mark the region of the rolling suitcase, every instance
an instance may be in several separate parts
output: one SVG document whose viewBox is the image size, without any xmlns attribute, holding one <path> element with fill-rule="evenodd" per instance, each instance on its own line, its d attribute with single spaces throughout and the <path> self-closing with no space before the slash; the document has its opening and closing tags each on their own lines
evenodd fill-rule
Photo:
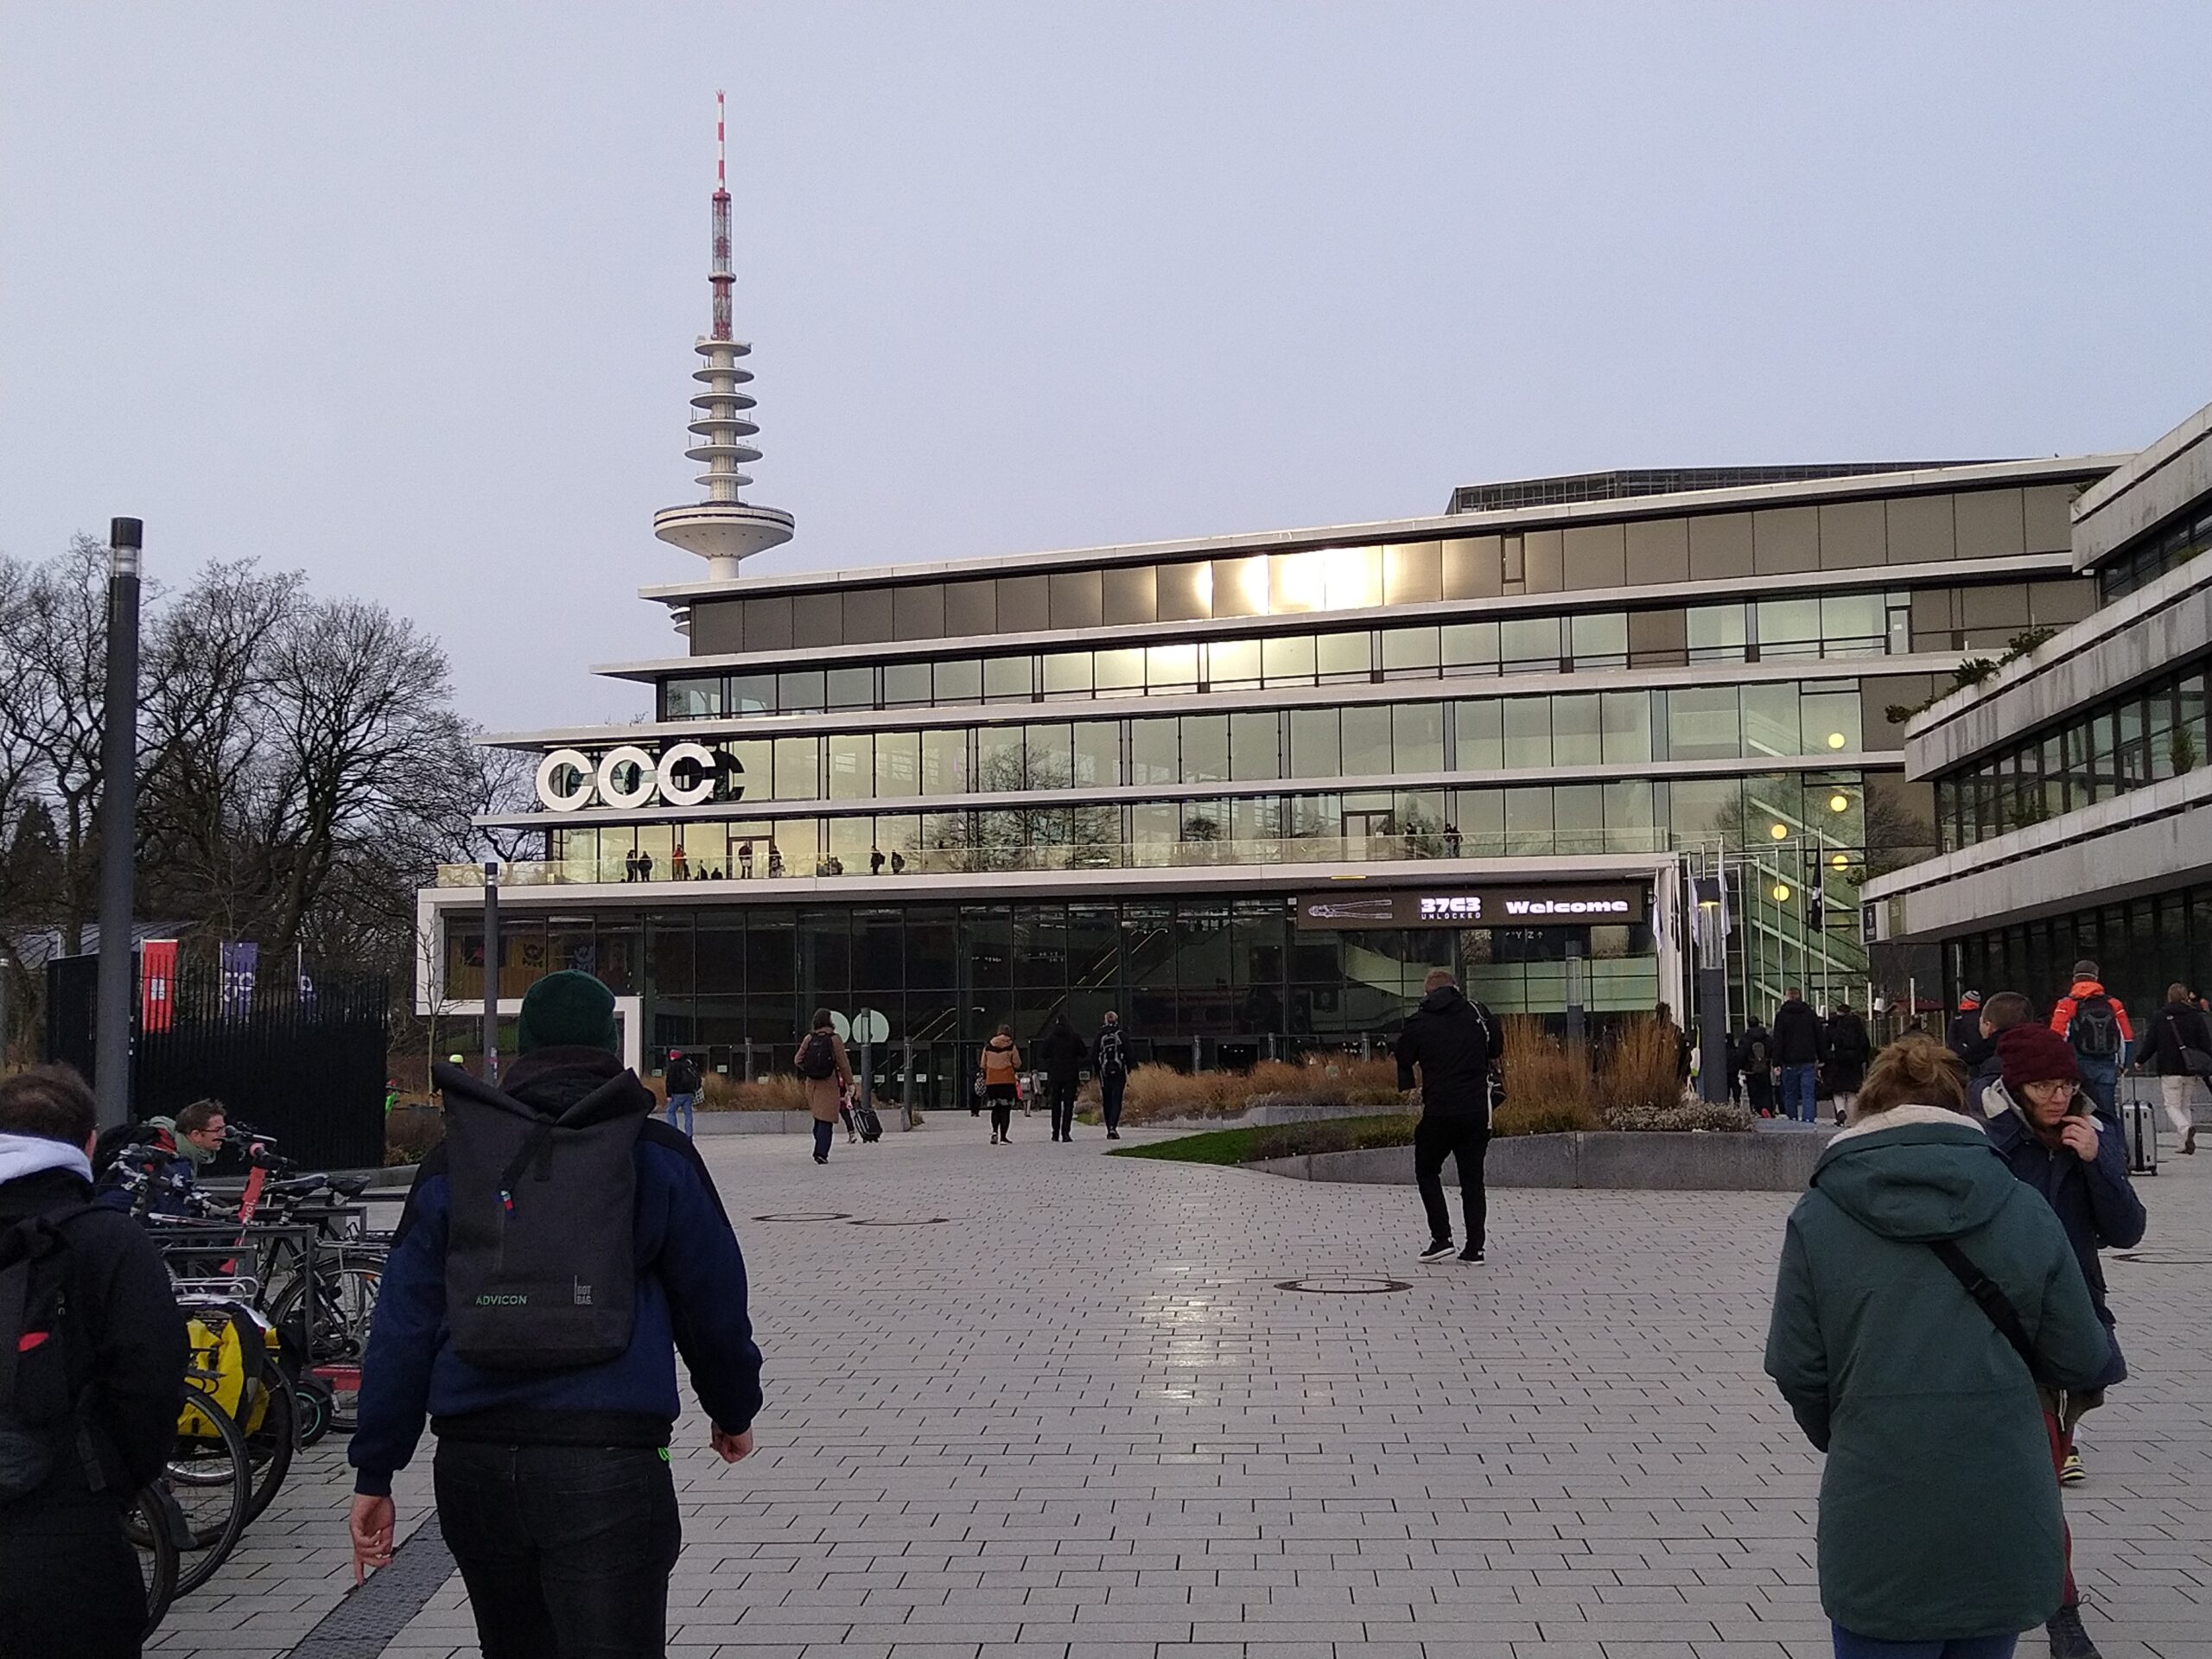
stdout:
<svg viewBox="0 0 2212 1659">
<path fill-rule="evenodd" d="M 872 1103 L 865 1101 L 858 1101 L 853 1109 L 861 1138 L 865 1142 L 874 1142 L 881 1139 L 882 1127 L 879 1115 Z"/>
<path fill-rule="evenodd" d="M 2158 1110 L 2152 1090 L 2145 1088 L 2145 1080 L 2138 1077 L 2120 1079 L 2118 1104 L 2122 1122 L 2130 1174 L 2155 1176 L 2158 1172 Z"/>
</svg>

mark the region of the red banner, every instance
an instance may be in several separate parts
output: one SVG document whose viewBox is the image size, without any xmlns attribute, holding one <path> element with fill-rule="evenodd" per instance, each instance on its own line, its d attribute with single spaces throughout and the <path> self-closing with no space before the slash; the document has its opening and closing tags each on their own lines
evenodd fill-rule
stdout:
<svg viewBox="0 0 2212 1659">
<path fill-rule="evenodd" d="M 141 1030 L 148 1032 L 169 1030 L 174 1021 L 174 992 L 177 964 L 177 940 L 145 940 L 141 946 Z"/>
</svg>

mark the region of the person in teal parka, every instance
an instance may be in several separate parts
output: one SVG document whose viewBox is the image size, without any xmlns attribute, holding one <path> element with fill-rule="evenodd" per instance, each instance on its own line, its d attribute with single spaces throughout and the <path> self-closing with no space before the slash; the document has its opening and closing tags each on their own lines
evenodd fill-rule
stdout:
<svg viewBox="0 0 2212 1659">
<path fill-rule="evenodd" d="M 1787 1224 L 1764 1364 L 1813 1445 L 1828 1454 L 1819 1499 L 1818 1562 L 1821 1592 L 1839 1659 L 1891 1659 L 1904 1651 L 1948 1659 L 2005 1659 L 2019 1632 L 2044 1624 L 2059 1606 L 2065 1572 L 2062 1507 L 2034 1375 L 1930 1244 L 1948 1239 L 2010 1302 L 2044 1376 L 2064 1388 L 2084 1385 L 2106 1366 L 2110 1345 L 2063 1230 L 2039 1196 L 2013 1178 L 1967 1104 L 1965 1069 L 1941 1044 L 1916 1036 L 1885 1048 L 1870 1070 L 1847 1128 L 1831 1141 Z"/>
</svg>

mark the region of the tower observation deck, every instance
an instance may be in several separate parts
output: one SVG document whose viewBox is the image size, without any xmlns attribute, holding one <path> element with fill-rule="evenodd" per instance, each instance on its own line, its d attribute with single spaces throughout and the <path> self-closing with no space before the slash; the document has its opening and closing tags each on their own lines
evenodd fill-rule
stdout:
<svg viewBox="0 0 2212 1659">
<path fill-rule="evenodd" d="M 662 509 L 653 518 L 658 538 L 707 559 L 711 579 L 735 578 L 743 558 L 789 541 L 794 533 L 793 516 L 784 510 L 747 503 L 741 492 L 753 481 L 741 467 L 761 458 L 752 441 L 760 430 L 751 414 L 756 400 L 745 388 L 755 377 L 740 360 L 750 355 L 751 345 L 733 338 L 730 196 L 727 188 L 722 97 L 717 94 L 717 186 L 712 198 L 712 326 L 710 334 L 697 340 L 695 349 L 705 362 L 692 376 L 703 388 L 690 399 L 694 413 L 688 427 L 696 441 L 685 454 L 707 468 L 696 480 L 708 492 L 702 502 Z"/>
</svg>

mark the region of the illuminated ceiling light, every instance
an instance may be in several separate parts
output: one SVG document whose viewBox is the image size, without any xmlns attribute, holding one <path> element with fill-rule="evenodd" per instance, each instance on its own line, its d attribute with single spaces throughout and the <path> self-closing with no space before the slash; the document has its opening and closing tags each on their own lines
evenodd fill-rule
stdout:
<svg viewBox="0 0 2212 1659">
<path fill-rule="evenodd" d="M 1834 813 L 1842 813 L 1847 810 L 1850 803 L 1848 798 L 1843 793 L 1839 792 L 1830 796 L 1828 802 L 1829 810 Z"/>
<path fill-rule="evenodd" d="M 1847 747 L 1847 736 L 1840 732 L 1833 732 L 1827 734 L 1827 747 L 1833 750 L 1840 750 Z"/>
<path fill-rule="evenodd" d="M 1787 838 L 1789 832 L 1785 825 L 1779 823 L 1771 824 L 1770 833 L 1771 838 L 1778 842 Z"/>
<path fill-rule="evenodd" d="M 1785 883 L 1777 883 L 1772 889 L 1772 897 L 1778 902 L 1785 902 L 1791 897 L 1791 888 Z"/>
<path fill-rule="evenodd" d="M 1830 861 L 1832 868 L 1840 870 L 1847 868 L 1849 861 L 1847 854 L 1838 852 L 1833 855 Z"/>
</svg>

